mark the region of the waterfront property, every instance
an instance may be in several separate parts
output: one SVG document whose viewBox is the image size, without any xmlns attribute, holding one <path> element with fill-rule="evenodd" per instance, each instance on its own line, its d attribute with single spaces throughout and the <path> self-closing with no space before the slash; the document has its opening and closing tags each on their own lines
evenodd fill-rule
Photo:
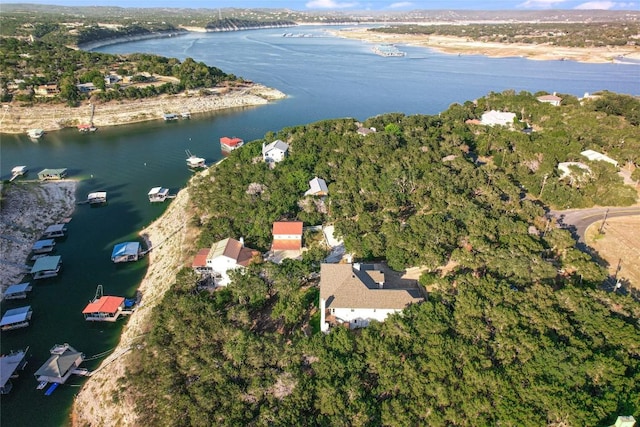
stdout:
<svg viewBox="0 0 640 427">
<path fill-rule="evenodd" d="M 148 197 L 150 202 L 164 202 L 168 197 L 169 199 L 169 189 L 160 187 L 153 187 L 148 193 Z"/>
<path fill-rule="evenodd" d="M 314 177 L 309 183 L 310 189 L 305 192 L 305 196 L 328 196 L 328 188 L 325 180 L 317 177 Z"/>
<path fill-rule="evenodd" d="M 115 263 L 127 262 L 136 261 L 140 258 L 142 253 L 141 246 L 139 242 L 126 242 L 115 245 L 112 251 L 111 260 Z"/>
<path fill-rule="evenodd" d="M 51 356 L 34 374 L 36 378 L 42 385 L 38 388 L 43 388 L 48 383 L 64 384 L 73 373 L 76 368 L 84 361 L 84 354 L 76 350 L 66 343 L 61 345 L 55 345 L 50 351 Z"/>
<path fill-rule="evenodd" d="M 55 246 L 56 243 L 54 239 L 46 239 L 42 240 L 39 240 L 34 243 L 32 247 L 32 252 L 35 254 L 41 254 L 48 253 L 54 250 Z"/>
<path fill-rule="evenodd" d="M 411 304 L 420 302 L 424 299 L 420 290 L 417 286 L 407 287 L 392 287 L 385 285 L 385 275 L 380 266 L 360 264 L 329 264 L 321 263 L 320 296 L 321 330 L 327 332 L 329 328 L 329 323 L 338 324 L 347 324 L 351 328 L 366 327 L 373 320 L 381 322 L 385 320 L 387 316 L 401 311 Z"/>
<path fill-rule="evenodd" d="M 288 152 L 289 145 L 281 140 L 276 140 L 266 146 L 263 142 L 262 149 L 262 153 L 264 162 L 269 163 L 277 163 L 282 161 L 286 156 Z"/>
<path fill-rule="evenodd" d="M 382 44 L 376 45 L 371 50 L 378 55 L 385 57 L 401 57 L 406 55 L 406 53 L 399 50 L 395 45 L 391 44 Z"/>
<path fill-rule="evenodd" d="M 229 284 L 231 280 L 228 273 L 231 270 L 241 269 L 249 265 L 253 259 L 260 254 L 258 251 L 245 247 L 243 239 L 237 240 L 232 238 L 228 238 L 217 242 L 212 245 L 206 258 L 206 270 L 214 275 L 216 285 L 221 286 L 225 286 Z"/>
<path fill-rule="evenodd" d="M 548 103 L 554 106 L 560 106 L 561 104 L 562 98 L 557 96 L 555 92 L 551 95 L 544 95 L 536 98 L 539 102 Z"/>
<path fill-rule="evenodd" d="M 10 285 L 5 291 L 3 295 L 3 299 L 6 300 L 27 299 L 27 293 L 32 290 L 32 286 L 30 282 L 26 282 L 18 284 Z"/>
<path fill-rule="evenodd" d="M 173 113 L 167 113 L 163 115 L 163 119 L 166 121 L 173 121 L 178 119 L 178 115 Z"/>
<path fill-rule="evenodd" d="M 59 180 L 65 178 L 67 174 L 67 168 L 59 168 L 57 169 L 44 169 L 38 173 L 38 179 L 42 181 L 49 180 Z"/>
<path fill-rule="evenodd" d="M 90 302 L 82 311 L 86 321 L 103 321 L 112 322 L 116 321 L 123 312 L 125 302 L 125 298 L 114 296 L 102 296 Z"/>
<path fill-rule="evenodd" d="M 7 310 L 0 321 L 0 328 L 2 331 L 6 331 L 14 329 L 23 328 L 29 326 L 29 322 L 32 316 L 32 311 L 31 306 L 24 306 L 16 308 Z"/>
<path fill-rule="evenodd" d="M 241 147 L 244 143 L 244 142 L 241 138 L 233 137 L 222 137 L 220 138 L 220 142 L 221 150 L 224 151 L 229 152 Z"/>
<path fill-rule="evenodd" d="M 60 238 L 65 236 L 67 231 L 67 223 L 58 223 L 47 227 L 43 233 L 42 237 L 47 239 L 54 238 Z"/>
<path fill-rule="evenodd" d="M 98 191 L 96 192 L 92 192 L 88 194 L 87 198 L 87 202 L 92 205 L 97 204 L 102 204 L 107 202 L 107 192 L 103 191 Z"/>
<path fill-rule="evenodd" d="M 33 275 L 33 279 L 36 280 L 54 277 L 58 275 L 62 265 L 61 256 L 45 256 L 35 260 L 35 262 L 30 272 Z"/>
<path fill-rule="evenodd" d="M 482 114 L 480 124 L 490 126 L 496 126 L 496 125 L 509 127 L 513 124 L 516 117 L 516 113 L 507 112 L 503 112 L 492 110 Z"/>
<path fill-rule="evenodd" d="M 11 380 L 18 377 L 17 371 L 23 370 L 27 363 L 26 357 L 28 350 L 28 346 L 26 349 L 12 352 L 6 355 L 2 355 L 0 358 L 0 394 L 6 395 L 10 393 L 13 387 Z"/>
<path fill-rule="evenodd" d="M 97 129 L 97 127 L 96 127 L 91 124 L 81 124 L 77 126 L 79 132 L 84 133 L 95 132 Z"/>
</svg>

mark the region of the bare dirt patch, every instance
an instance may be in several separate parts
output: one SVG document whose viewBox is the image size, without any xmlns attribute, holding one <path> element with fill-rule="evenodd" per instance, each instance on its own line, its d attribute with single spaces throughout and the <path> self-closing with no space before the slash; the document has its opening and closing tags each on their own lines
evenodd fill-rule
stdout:
<svg viewBox="0 0 640 427">
<path fill-rule="evenodd" d="M 602 220 L 590 225 L 585 234 L 586 243 L 597 251 L 598 255 L 607 261 L 609 273 L 614 277 L 619 264 L 621 268 L 617 274 L 618 279 L 627 280 L 632 288 L 640 291 L 640 217 L 636 216 L 607 219 L 606 223 L 603 229 L 603 234 L 598 234 L 602 224 Z"/>
</svg>

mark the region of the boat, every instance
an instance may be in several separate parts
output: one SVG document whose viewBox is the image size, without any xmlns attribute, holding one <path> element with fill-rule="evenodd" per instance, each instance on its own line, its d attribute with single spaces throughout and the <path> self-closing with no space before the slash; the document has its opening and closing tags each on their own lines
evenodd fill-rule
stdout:
<svg viewBox="0 0 640 427">
<path fill-rule="evenodd" d="M 406 55 L 406 53 L 399 50 L 395 45 L 389 44 L 379 44 L 381 45 L 376 45 L 372 48 L 373 52 L 381 56 L 386 57 L 401 57 Z"/>
<path fill-rule="evenodd" d="M 184 119 L 190 119 L 191 117 L 191 113 L 189 111 L 185 111 L 181 113 L 181 117 Z"/>
<path fill-rule="evenodd" d="M 221 139 L 220 137 L 220 142 L 221 150 L 227 152 L 233 151 L 234 150 L 243 146 L 244 142 L 241 138 L 233 137 L 222 137 Z"/>
<path fill-rule="evenodd" d="M 32 252 L 35 254 L 45 254 L 51 252 L 55 249 L 55 245 L 56 243 L 54 239 L 42 239 L 44 240 L 39 240 L 35 242 L 32 246 Z"/>
<path fill-rule="evenodd" d="M 67 227 L 66 223 L 57 223 L 59 224 L 54 224 L 46 228 L 43 233 L 42 237 L 46 239 L 53 238 L 57 238 L 64 237 L 67 231 Z"/>
<path fill-rule="evenodd" d="M 27 348 L 23 350 L 13 351 L 6 355 L 2 355 L 0 358 L 0 394 L 6 395 L 11 392 L 13 385 L 11 380 L 19 377 L 17 371 L 24 369 L 27 364 L 26 356 L 29 348 L 28 346 Z"/>
<path fill-rule="evenodd" d="M 107 192 L 103 191 L 96 191 L 98 192 L 93 192 L 89 193 L 87 197 L 87 202 L 91 205 L 107 203 Z"/>
<path fill-rule="evenodd" d="M 150 202 L 163 202 L 168 198 L 170 198 L 169 194 L 169 190 L 167 188 L 157 187 L 153 187 L 148 193 L 148 197 Z"/>
<path fill-rule="evenodd" d="M 27 129 L 27 134 L 30 138 L 34 139 L 38 139 L 42 137 L 45 133 L 45 131 L 41 129 L 29 129 L 28 131 Z"/>
<path fill-rule="evenodd" d="M 7 310 L 3 316 L 0 320 L 0 330 L 5 331 L 22 328 L 29 326 L 29 322 L 32 316 L 32 311 L 31 306 L 25 306 Z"/>
<path fill-rule="evenodd" d="M 81 124 L 77 126 L 79 132 L 84 133 L 94 132 L 98 129 L 92 124 Z"/>
<path fill-rule="evenodd" d="M 18 177 L 23 175 L 27 173 L 28 171 L 27 166 L 23 165 L 19 166 L 16 166 L 12 168 L 11 173 L 12 175 L 10 179 L 10 182 L 17 178 Z"/>
<path fill-rule="evenodd" d="M 197 169 L 206 168 L 205 159 L 203 158 L 198 157 L 194 155 L 188 150 L 186 150 L 187 157 L 186 162 L 187 162 L 187 166 L 191 169 Z"/>
<path fill-rule="evenodd" d="M 163 119 L 166 121 L 171 121 L 176 120 L 178 119 L 178 115 L 173 113 L 166 113 L 163 115 Z"/>
</svg>

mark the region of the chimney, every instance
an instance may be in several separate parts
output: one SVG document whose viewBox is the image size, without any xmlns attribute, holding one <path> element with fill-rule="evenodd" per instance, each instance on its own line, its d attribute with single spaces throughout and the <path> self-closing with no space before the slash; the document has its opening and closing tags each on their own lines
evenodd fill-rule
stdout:
<svg viewBox="0 0 640 427">
<path fill-rule="evenodd" d="M 245 238 L 241 237 L 240 236 L 239 241 L 242 247 L 244 247 L 244 239 Z"/>
</svg>

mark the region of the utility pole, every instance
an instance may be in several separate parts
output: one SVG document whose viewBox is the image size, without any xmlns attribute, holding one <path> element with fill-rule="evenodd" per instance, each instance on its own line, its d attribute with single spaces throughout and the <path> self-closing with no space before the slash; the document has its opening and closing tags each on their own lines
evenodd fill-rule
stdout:
<svg viewBox="0 0 640 427">
<path fill-rule="evenodd" d="M 609 210 L 610 209 L 607 209 L 604 214 L 604 217 L 598 233 L 601 234 L 603 233 L 603 231 L 607 218 Z"/>
<path fill-rule="evenodd" d="M 548 174 L 545 174 L 543 180 L 541 187 L 540 194 L 539 193 L 539 198 L 540 198 L 543 192 L 548 176 Z"/>
</svg>

